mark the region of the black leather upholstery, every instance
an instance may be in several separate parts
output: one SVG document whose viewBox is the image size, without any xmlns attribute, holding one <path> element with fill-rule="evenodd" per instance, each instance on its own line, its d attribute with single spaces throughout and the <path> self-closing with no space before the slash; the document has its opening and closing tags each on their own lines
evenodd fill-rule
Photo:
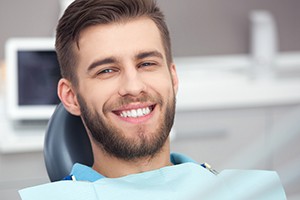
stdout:
<svg viewBox="0 0 300 200">
<path fill-rule="evenodd" d="M 93 162 L 93 157 L 90 142 L 88 138 L 87 134 L 80 117 L 69 114 L 61 103 L 57 107 L 50 120 L 49 120 L 46 132 L 44 146 L 44 157 L 48 175 L 51 181 L 63 180 L 62 179 L 70 174 L 72 166 L 76 162 L 91 166 Z"/>
</svg>

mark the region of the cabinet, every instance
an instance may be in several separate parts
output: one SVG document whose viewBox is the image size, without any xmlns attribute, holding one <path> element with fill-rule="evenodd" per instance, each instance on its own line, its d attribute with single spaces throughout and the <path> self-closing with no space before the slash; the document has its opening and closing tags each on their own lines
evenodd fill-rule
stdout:
<svg viewBox="0 0 300 200">
<path fill-rule="evenodd" d="M 266 141 L 266 115 L 264 109 L 239 109 L 235 110 L 219 110 L 187 112 L 181 112 L 177 113 L 175 125 L 176 136 L 174 141 L 172 144 L 172 150 L 182 152 L 190 156 L 197 161 L 201 163 L 205 162 L 209 163 L 217 169 L 230 168 L 249 168 L 253 167 L 262 169 L 270 167 L 268 161 L 264 160 L 252 166 L 254 157 L 252 155 L 264 154 L 264 150 Z M 241 155 L 250 148 L 253 149 L 253 145 L 255 145 L 255 149 L 247 159 Z"/>
<path fill-rule="evenodd" d="M 272 163 L 273 169 L 278 172 L 285 187 L 287 193 L 291 197 L 288 199 L 300 199 L 300 122 L 300 105 L 296 106 L 291 106 L 279 107 L 271 111 L 271 120 L 274 128 L 273 133 L 268 135 L 267 137 L 270 142 L 270 145 L 276 146 L 277 144 L 278 147 L 274 149 L 272 156 Z"/>
</svg>

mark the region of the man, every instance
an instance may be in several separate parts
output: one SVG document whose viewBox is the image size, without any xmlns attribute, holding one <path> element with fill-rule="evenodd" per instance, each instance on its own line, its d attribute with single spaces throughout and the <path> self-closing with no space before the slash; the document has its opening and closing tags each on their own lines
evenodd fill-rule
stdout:
<svg viewBox="0 0 300 200">
<path fill-rule="evenodd" d="M 58 26 L 56 46 L 63 78 L 58 85 L 58 94 L 65 107 L 70 113 L 81 116 L 87 130 L 92 146 L 94 158 L 93 169 L 108 177 L 117 177 L 129 174 L 158 169 L 164 166 L 170 165 L 169 141 L 168 137 L 173 123 L 175 108 L 175 97 L 178 85 L 175 66 L 172 62 L 169 34 L 160 12 L 151 1 L 127 1 L 76 1 L 67 9 Z M 81 5 L 82 9 L 74 10 Z M 85 11 L 89 10 L 88 16 Z"/>
<path fill-rule="evenodd" d="M 206 199 L 213 199 L 217 198 L 228 199 L 232 197 L 224 181 L 219 182 L 215 174 L 206 169 L 207 165 L 201 166 L 185 156 L 177 154 L 170 154 L 170 145 L 169 134 L 173 123 L 175 111 L 175 99 L 178 88 L 178 80 L 174 63 L 172 58 L 170 36 L 161 11 L 153 0 L 76 0 L 67 8 L 58 25 L 56 39 L 56 48 L 63 78 L 58 83 L 58 95 L 67 110 L 74 115 L 81 116 L 91 142 L 94 159 L 93 167 L 75 164 L 70 175 L 72 180 L 77 180 L 74 185 L 72 181 L 64 181 L 23 191 L 21 191 L 21 197 L 31 199 L 42 198 L 38 195 L 48 193 L 42 199 L 56 199 L 60 197 L 64 199 L 130 199 L 198 199 L 202 197 Z M 281 188 L 276 188 L 275 192 L 267 196 L 281 195 Z M 264 176 L 277 183 L 277 178 L 270 174 Z M 85 190 L 92 186 L 94 190 Z M 218 193 L 213 192 L 216 187 Z"/>
</svg>

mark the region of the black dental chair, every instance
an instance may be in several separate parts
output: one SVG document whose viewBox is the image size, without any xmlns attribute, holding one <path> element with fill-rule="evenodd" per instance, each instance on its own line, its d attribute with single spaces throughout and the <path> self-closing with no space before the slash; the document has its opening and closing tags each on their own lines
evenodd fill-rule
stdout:
<svg viewBox="0 0 300 200">
<path fill-rule="evenodd" d="M 44 146 L 44 155 L 45 163 L 49 178 L 52 182 L 55 181 L 61 180 L 65 177 L 68 176 L 71 171 L 73 164 L 77 162 L 90 166 L 93 164 L 93 157 L 90 142 L 80 117 L 74 116 L 67 112 L 63 105 L 60 103 L 57 107 L 51 118 L 48 123 L 46 131 Z"/>
</svg>

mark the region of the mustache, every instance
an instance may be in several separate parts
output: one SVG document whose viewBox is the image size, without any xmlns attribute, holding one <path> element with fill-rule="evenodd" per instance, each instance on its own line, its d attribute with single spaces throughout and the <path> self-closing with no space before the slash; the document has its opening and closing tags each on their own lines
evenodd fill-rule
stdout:
<svg viewBox="0 0 300 200">
<path fill-rule="evenodd" d="M 164 104 L 162 96 L 158 94 L 159 95 L 154 96 L 144 93 L 143 93 L 138 96 L 139 97 L 127 96 L 121 97 L 117 99 L 117 100 L 110 104 L 104 105 L 104 110 L 107 111 L 122 107 L 132 103 L 150 103 L 157 104 L 161 106 Z"/>
</svg>

